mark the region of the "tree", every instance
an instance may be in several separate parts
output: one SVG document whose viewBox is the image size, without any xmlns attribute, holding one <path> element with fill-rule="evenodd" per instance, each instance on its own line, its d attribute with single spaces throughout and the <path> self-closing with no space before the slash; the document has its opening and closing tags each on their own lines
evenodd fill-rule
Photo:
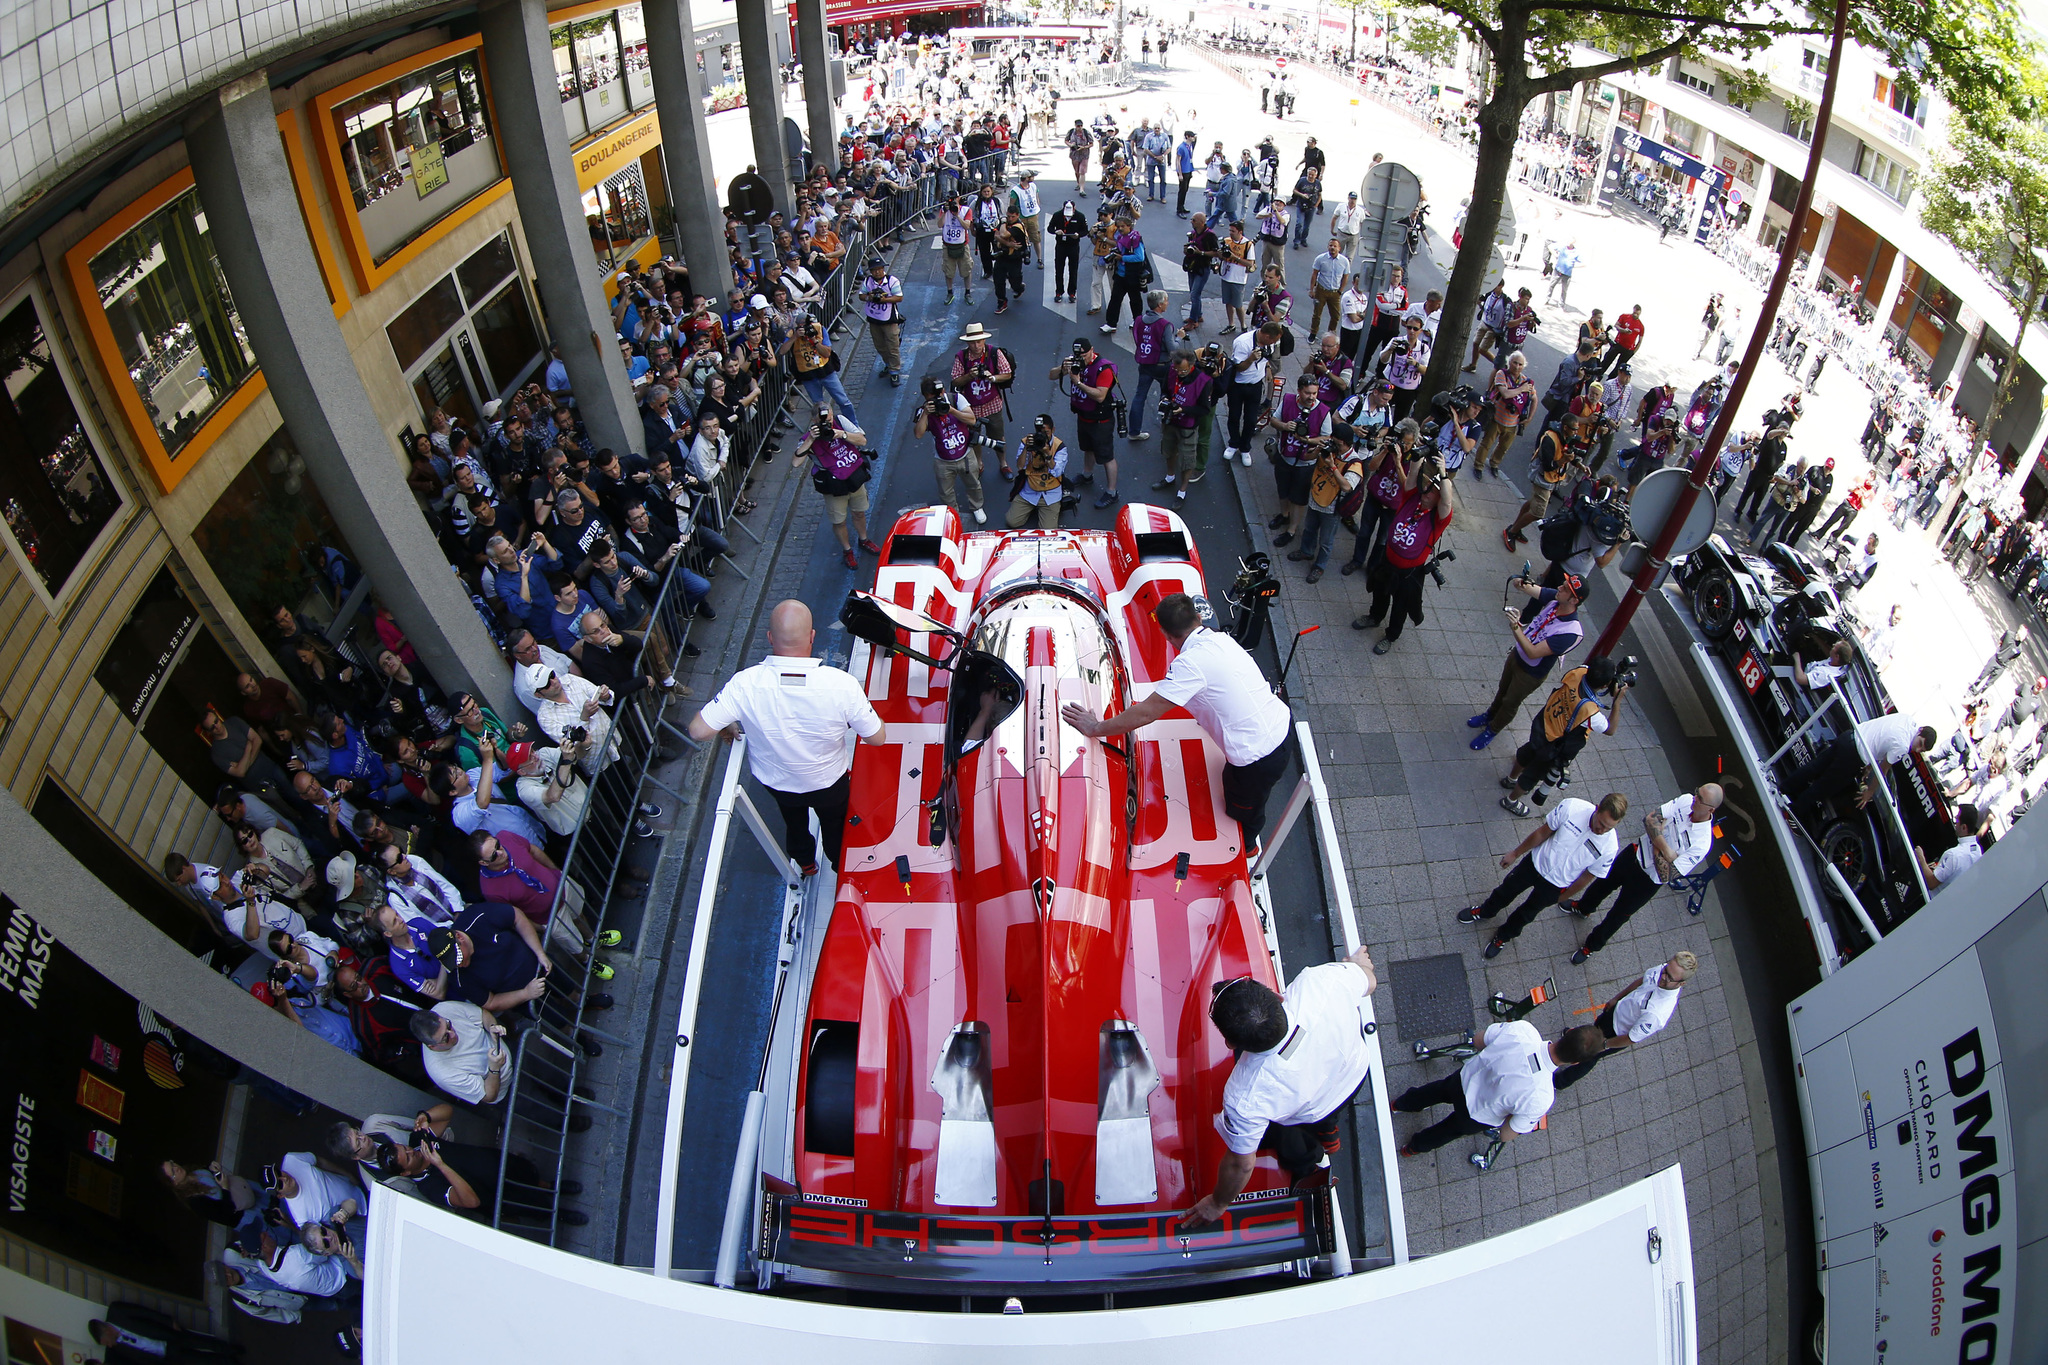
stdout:
<svg viewBox="0 0 2048 1365">
<path fill-rule="evenodd" d="M 1813 11 L 1750 0 L 1417 0 L 1444 13 L 1486 50 L 1492 81 L 1479 111 L 1477 165 L 1460 249 L 1447 287 L 1439 339 L 1422 389 L 1425 397 L 1455 383 L 1493 248 L 1523 113 L 1533 100 L 1611 75 L 1659 65 L 1677 56 L 1718 57 L 1739 66 L 1781 35 L 1832 33 L 1832 5 L 1826 23 Z M 1865 0 L 1851 14 L 1849 35 L 1894 62 L 1906 83 L 1938 87 L 1959 110 L 1972 112 L 2021 103 L 2016 81 L 2024 44 L 2011 0 L 1959 0 L 1947 5 L 1925 5 L 1919 0 Z M 1575 51 L 1592 48 L 1592 59 L 1575 61 Z"/>
<path fill-rule="evenodd" d="M 2007 404 L 2019 370 L 2019 348 L 2048 288 L 2048 131 L 2028 116 L 2025 102 L 2019 110 L 2008 104 L 1950 120 L 1947 148 L 1922 181 L 1922 225 L 1953 244 L 2018 310 L 2012 350 L 1981 428 L 1987 438 Z M 2033 69 L 2023 85 L 2037 90 L 2048 81 L 2048 74 Z"/>
</svg>

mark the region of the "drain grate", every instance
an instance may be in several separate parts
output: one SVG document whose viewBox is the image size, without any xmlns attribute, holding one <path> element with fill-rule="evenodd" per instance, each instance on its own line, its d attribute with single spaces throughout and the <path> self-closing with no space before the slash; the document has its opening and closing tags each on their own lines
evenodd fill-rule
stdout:
<svg viewBox="0 0 2048 1365">
<path fill-rule="evenodd" d="M 1461 1035 L 1473 1028 L 1474 1015 L 1464 958 L 1456 953 L 1392 962 L 1390 983 L 1394 992 L 1399 1040 L 1410 1042 L 1451 1035 Z"/>
</svg>

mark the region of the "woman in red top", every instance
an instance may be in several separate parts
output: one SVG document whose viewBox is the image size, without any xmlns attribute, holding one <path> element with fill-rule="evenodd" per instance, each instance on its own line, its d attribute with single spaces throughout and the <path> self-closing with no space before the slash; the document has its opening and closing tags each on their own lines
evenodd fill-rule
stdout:
<svg viewBox="0 0 2048 1365">
<path fill-rule="evenodd" d="M 1385 633 L 1372 652 L 1382 656 L 1392 648 L 1409 620 L 1421 625 L 1423 585 L 1426 567 L 1455 513 L 1452 486 L 1439 459 L 1433 456 L 1402 466 L 1402 498 L 1392 515 L 1386 539 L 1366 576 L 1373 597 L 1367 614 L 1352 621 L 1353 629 L 1363 629 L 1387 622 Z"/>
<path fill-rule="evenodd" d="M 1630 362 L 1642 343 L 1645 329 L 1641 319 L 1641 305 L 1637 304 L 1614 322 L 1611 331 L 1611 339 L 1601 362 L 1600 373 L 1603 377 L 1612 375 L 1619 364 Z"/>
</svg>

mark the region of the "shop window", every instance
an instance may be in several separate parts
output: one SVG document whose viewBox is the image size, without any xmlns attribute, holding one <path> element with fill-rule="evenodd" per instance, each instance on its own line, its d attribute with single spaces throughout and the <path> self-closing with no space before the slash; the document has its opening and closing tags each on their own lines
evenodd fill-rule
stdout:
<svg viewBox="0 0 2048 1365">
<path fill-rule="evenodd" d="M 642 7 L 637 4 L 561 24 L 551 30 L 552 55 L 565 127 L 572 143 L 652 104 L 653 96 Z"/>
<path fill-rule="evenodd" d="M 94 670 L 94 677 L 129 722 L 139 728 L 157 755 L 207 805 L 226 776 L 212 763 L 210 744 L 198 730 L 202 715 L 210 707 L 224 716 L 239 715 L 240 698 L 234 687 L 235 664 L 198 617 L 197 612 L 166 565 L 137 599 Z"/>
<path fill-rule="evenodd" d="M 325 617 L 339 604 L 342 587 L 328 567 L 333 552 L 361 567 L 336 526 L 287 431 L 281 426 L 247 463 L 192 530 L 194 541 L 238 610 L 250 623 L 267 622 L 280 605 L 304 612 L 315 597 L 325 602 L 330 611 L 311 613 Z"/>
<path fill-rule="evenodd" d="M 593 247 L 600 263 L 607 270 L 615 269 L 631 254 L 635 246 L 652 235 L 653 230 L 646 183 L 641 166 L 634 163 L 585 192 L 582 199 Z"/>
<path fill-rule="evenodd" d="M 187 188 L 91 257 L 90 274 L 116 350 L 166 457 L 175 457 L 200 428 L 206 417 L 256 370 L 255 361 L 214 249 L 196 189 Z"/>
<path fill-rule="evenodd" d="M 509 233 L 500 233 L 427 290 L 387 326 L 387 335 L 398 363 L 413 390 L 423 419 L 439 408 L 460 423 L 477 424 L 484 404 L 513 390 L 542 362 L 541 340 L 518 268 Z"/>
<path fill-rule="evenodd" d="M 477 55 L 470 49 L 334 102 L 327 112 L 361 233 L 372 262 L 381 265 L 449 213 L 501 180 L 503 173 L 489 120 Z"/>
<path fill-rule="evenodd" d="M 13 550 L 34 572 L 52 601 L 61 596 L 67 582 L 120 508 L 121 500 L 81 419 L 70 386 L 47 340 L 36 295 L 25 289 L 0 311 L 0 378 L 4 378 L 4 401 L 0 401 L 0 509 Z"/>
</svg>

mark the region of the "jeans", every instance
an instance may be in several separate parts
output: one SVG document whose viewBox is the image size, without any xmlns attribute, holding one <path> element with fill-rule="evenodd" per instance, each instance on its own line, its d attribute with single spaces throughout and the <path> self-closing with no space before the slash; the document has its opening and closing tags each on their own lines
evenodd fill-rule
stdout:
<svg viewBox="0 0 2048 1365">
<path fill-rule="evenodd" d="M 1362 568 L 1366 566 L 1382 532 L 1391 525 L 1393 509 L 1385 505 L 1368 495 L 1356 518 L 1357 526 L 1353 552 L 1349 562 Z"/>
<path fill-rule="evenodd" d="M 1205 191 L 1205 216 L 1212 227 L 1221 222 L 1227 222 L 1229 217 L 1223 195 L 1216 189 L 1212 188 Z"/>
<path fill-rule="evenodd" d="M 1309 231 L 1312 226 L 1315 215 L 1311 208 L 1303 206 L 1297 208 L 1294 226 L 1293 245 L 1298 248 L 1305 247 Z"/>
<path fill-rule="evenodd" d="M 1306 509 L 1301 536 L 1300 551 L 1313 556 L 1312 569 L 1323 570 L 1328 564 L 1341 523 L 1334 509 L 1325 511 L 1311 505 Z"/>
<path fill-rule="evenodd" d="M 1187 320 L 1190 324 L 1200 324 L 1203 320 L 1201 303 L 1202 295 L 1213 272 L 1207 269 L 1188 272 L 1189 308 Z"/>
<path fill-rule="evenodd" d="M 684 602 L 687 609 L 692 612 L 702 603 L 710 591 L 711 585 L 709 579 L 678 563 L 675 568 L 680 587 L 684 595 Z"/>
<path fill-rule="evenodd" d="M 799 383 L 806 395 L 814 405 L 822 406 L 827 396 L 833 401 L 837 412 L 846 416 L 859 425 L 853 402 L 844 387 L 839 370 L 835 369 L 821 378 L 799 379 Z"/>
<path fill-rule="evenodd" d="M 1168 373 L 1168 367 L 1163 363 L 1138 366 L 1138 378 L 1131 402 L 1129 422 L 1134 431 L 1145 431 L 1152 411 L 1147 402 L 1155 385 L 1163 389 Z"/>
<path fill-rule="evenodd" d="M 1256 437 L 1266 386 L 1263 381 L 1252 383 L 1232 383 L 1228 389 L 1228 442 L 1230 449 L 1249 453 Z"/>
<path fill-rule="evenodd" d="M 1146 178 L 1146 190 L 1147 200 L 1165 201 L 1165 169 L 1162 165 L 1149 163 L 1145 166 Z"/>
</svg>

